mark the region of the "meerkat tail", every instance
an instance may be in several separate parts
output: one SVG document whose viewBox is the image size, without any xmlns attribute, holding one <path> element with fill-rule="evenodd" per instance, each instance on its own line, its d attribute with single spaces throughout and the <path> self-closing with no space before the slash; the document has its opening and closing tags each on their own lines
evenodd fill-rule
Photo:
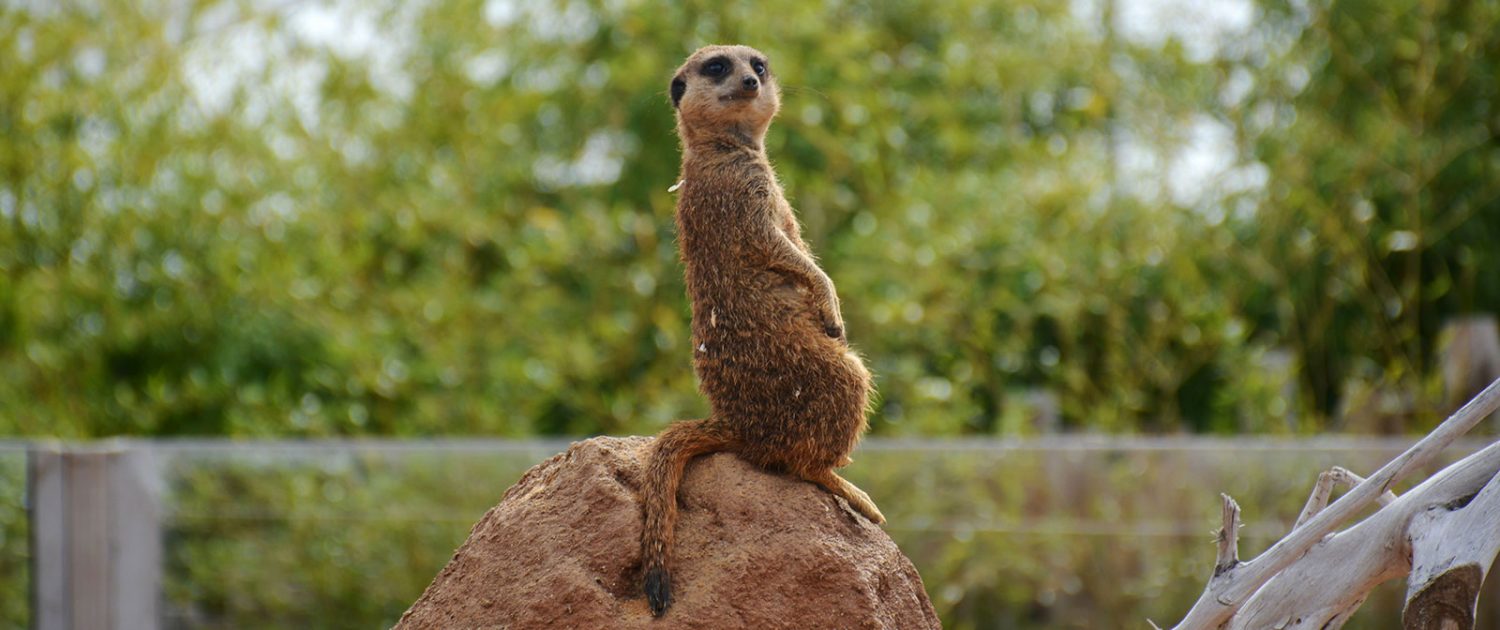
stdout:
<svg viewBox="0 0 1500 630">
<path fill-rule="evenodd" d="M 695 456 L 721 450 L 727 446 L 727 441 L 710 428 L 706 420 L 689 420 L 675 423 L 658 435 L 649 455 L 645 480 L 642 489 L 645 519 L 641 543 L 644 574 L 644 589 L 654 616 L 660 616 L 671 603 L 671 588 L 668 562 L 674 539 L 674 532 L 677 515 L 677 492 L 687 462 Z"/>
</svg>

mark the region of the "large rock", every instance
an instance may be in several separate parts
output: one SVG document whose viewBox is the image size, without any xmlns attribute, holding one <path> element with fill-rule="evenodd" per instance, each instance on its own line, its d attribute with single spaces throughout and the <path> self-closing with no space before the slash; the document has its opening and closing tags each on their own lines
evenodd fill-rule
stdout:
<svg viewBox="0 0 1500 630">
<path fill-rule="evenodd" d="M 640 586 L 639 540 L 642 518 L 638 490 L 648 438 L 597 438 L 573 444 L 567 451 L 532 468 L 474 527 L 469 537 L 400 622 L 397 628 L 578 628 L 830 628 L 911 629 L 940 627 L 918 573 L 888 536 L 835 497 L 812 484 L 760 470 L 728 454 L 707 455 L 690 463 L 683 483 L 674 562 L 674 603 L 661 619 L 652 619 Z"/>
</svg>

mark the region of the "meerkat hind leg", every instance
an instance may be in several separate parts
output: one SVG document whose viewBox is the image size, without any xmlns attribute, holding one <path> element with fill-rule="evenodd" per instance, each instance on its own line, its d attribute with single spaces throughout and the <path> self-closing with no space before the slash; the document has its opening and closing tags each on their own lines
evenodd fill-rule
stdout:
<svg viewBox="0 0 1500 630">
<path fill-rule="evenodd" d="M 823 487 L 833 494 L 843 498 L 858 512 L 866 518 L 876 524 L 883 524 L 886 519 L 866 493 L 830 469 L 808 475 L 806 479 Z"/>
</svg>

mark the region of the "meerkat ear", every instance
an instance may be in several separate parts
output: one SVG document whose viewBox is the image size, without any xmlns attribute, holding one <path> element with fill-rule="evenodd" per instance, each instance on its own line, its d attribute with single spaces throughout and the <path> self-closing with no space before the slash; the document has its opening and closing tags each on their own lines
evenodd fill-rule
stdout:
<svg viewBox="0 0 1500 630">
<path fill-rule="evenodd" d="M 672 79 L 670 90 L 671 99 L 674 109 L 678 107 L 681 99 L 684 94 L 687 87 L 685 80 L 679 77 Z"/>
</svg>

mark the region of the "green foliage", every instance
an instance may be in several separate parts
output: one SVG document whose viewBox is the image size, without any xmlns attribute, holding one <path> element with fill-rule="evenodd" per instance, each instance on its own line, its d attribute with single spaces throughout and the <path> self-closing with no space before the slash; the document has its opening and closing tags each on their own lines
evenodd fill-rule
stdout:
<svg viewBox="0 0 1500 630">
<path fill-rule="evenodd" d="M 0 433 L 78 437 L 109 435 L 570 434 L 647 432 L 706 411 L 691 377 L 686 309 L 670 219 L 678 156 L 664 87 L 670 70 L 701 43 L 742 40 L 769 51 L 787 93 L 769 144 L 808 235 L 844 296 L 851 337 L 869 358 L 883 393 L 873 429 L 886 434 L 1022 433 L 1039 390 L 1057 399 L 1065 427 L 1125 431 L 1316 431 L 1326 426 L 1347 380 L 1397 383 L 1433 409 L 1432 345 L 1445 316 L 1500 306 L 1500 281 L 1480 272 L 1496 267 L 1497 205 L 1494 5 L 1339 2 L 1312 10 L 1266 2 L 1246 28 L 1206 55 L 1174 37 L 1152 41 L 1107 28 L 1110 4 L 1028 2 L 684 4 L 650 9 L 618 2 L 303 3 L 289 8 L 212 0 L 10 6 L 0 11 L 0 312 Z M 1229 177 L 1172 173 L 1203 134 L 1222 133 Z"/>
<path fill-rule="evenodd" d="M 0 627 L 19 628 L 28 627 L 30 623 L 30 539 L 29 524 L 26 507 L 27 481 L 27 457 L 23 449 L 0 445 Z"/>
<path fill-rule="evenodd" d="M 1256 219 L 1237 228 L 1249 247 L 1244 268 L 1269 296 L 1252 305 L 1298 352 L 1301 379 L 1316 412 L 1334 413 L 1345 378 L 1398 385 L 1431 401 L 1435 397 L 1429 380 L 1439 326 L 1451 315 L 1477 311 L 1494 313 L 1500 301 L 1500 277 L 1490 272 L 1500 264 L 1500 79 L 1494 59 L 1500 58 L 1500 7 L 1492 2 L 1466 3 L 1336 1 L 1316 11 L 1267 2 L 1266 33 L 1299 33 L 1295 46 L 1247 55 L 1225 65 L 1255 71 L 1255 88 L 1227 113 L 1247 135 L 1246 145 L 1274 176 Z"/>
</svg>

